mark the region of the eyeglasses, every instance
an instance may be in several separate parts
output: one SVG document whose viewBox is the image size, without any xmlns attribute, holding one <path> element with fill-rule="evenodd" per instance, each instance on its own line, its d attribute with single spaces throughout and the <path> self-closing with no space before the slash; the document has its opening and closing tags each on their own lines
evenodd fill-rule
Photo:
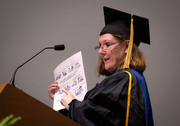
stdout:
<svg viewBox="0 0 180 126">
<path fill-rule="evenodd" d="M 103 45 L 95 46 L 95 50 L 99 50 L 100 48 L 104 50 L 106 50 L 111 46 L 117 43 L 120 43 L 120 41 L 112 43 L 110 43 L 107 42 Z"/>
</svg>

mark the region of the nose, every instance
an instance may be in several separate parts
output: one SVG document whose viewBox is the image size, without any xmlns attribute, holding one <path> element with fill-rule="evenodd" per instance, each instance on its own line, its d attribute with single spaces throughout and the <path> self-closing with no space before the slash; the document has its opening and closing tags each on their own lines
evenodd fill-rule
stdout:
<svg viewBox="0 0 180 126">
<path fill-rule="evenodd" d="M 104 49 L 100 47 L 99 49 L 99 53 L 100 55 L 104 55 L 106 53 Z"/>
</svg>

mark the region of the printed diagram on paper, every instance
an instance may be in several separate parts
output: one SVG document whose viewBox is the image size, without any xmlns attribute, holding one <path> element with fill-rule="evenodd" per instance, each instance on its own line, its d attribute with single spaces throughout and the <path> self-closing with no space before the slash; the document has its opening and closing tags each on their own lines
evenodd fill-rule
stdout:
<svg viewBox="0 0 180 126">
<path fill-rule="evenodd" d="M 62 92 L 62 89 L 68 90 L 70 92 L 75 96 L 75 98 L 81 101 L 83 100 L 85 93 L 86 95 L 87 89 L 87 85 L 86 80 L 83 63 L 82 56 L 82 55 L 81 51 L 80 51 L 67 59 L 61 63 L 55 68 L 54 73 L 55 81 L 57 81 L 60 87 L 60 88 L 55 94 L 54 98 L 53 109 L 57 111 L 64 108 L 64 107 L 60 102 L 61 100 L 66 94 Z"/>
</svg>

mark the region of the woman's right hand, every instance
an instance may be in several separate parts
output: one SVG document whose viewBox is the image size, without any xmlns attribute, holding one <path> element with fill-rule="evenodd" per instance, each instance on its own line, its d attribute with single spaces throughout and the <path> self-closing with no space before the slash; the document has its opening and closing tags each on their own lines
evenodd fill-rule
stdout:
<svg viewBox="0 0 180 126">
<path fill-rule="evenodd" d="M 55 82 L 52 83 L 49 87 L 48 92 L 51 99 L 54 99 L 54 94 L 56 93 L 57 89 L 59 89 L 60 88 L 58 84 L 59 83 L 55 81 Z"/>
</svg>

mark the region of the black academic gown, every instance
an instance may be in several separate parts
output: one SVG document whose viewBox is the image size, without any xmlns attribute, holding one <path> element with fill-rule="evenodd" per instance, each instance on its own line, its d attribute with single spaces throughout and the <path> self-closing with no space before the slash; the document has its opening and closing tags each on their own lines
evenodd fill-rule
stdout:
<svg viewBox="0 0 180 126">
<path fill-rule="evenodd" d="M 145 126 L 146 124 L 145 110 L 144 95 L 140 86 L 139 82 L 137 78 L 133 73 L 129 74 L 126 72 L 119 72 L 110 76 L 105 79 L 100 83 L 95 86 L 92 90 L 88 91 L 83 101 L 74 100 L 70 103 L 69 112 L 68 114 L 70 118 L 83 126 L 125 126 L 125 124 L 129 126 Z M 130 93 L 128 93 L 129 88 L 130 89 Z M 129 97 L 131 99 L 128 99 L 128 95 Z M 128 86 L 131 84 L 131 87 Z M 132 81 L 130 79 L 131 77 Z"/>
</svg>

